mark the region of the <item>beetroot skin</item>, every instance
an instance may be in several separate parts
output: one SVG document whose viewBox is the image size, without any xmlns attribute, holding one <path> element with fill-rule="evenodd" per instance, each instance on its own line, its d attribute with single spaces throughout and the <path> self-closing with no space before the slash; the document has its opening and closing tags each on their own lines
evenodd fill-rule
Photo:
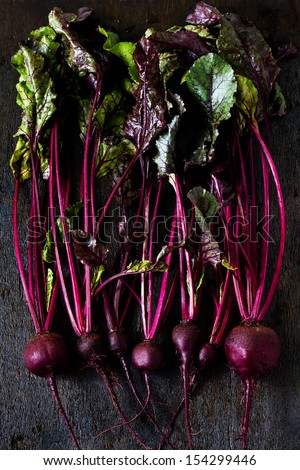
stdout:
<svg viewBox="0 0 300 470">
<path fill-rule="evenodd" d="M 78 339 L 77 344 L 77 349 L 81 357 L 84 361 L 88 363 L 88 362 L 96 360 L 97 358 L 105 355 L 105 347 L 102 335 L 98 333 L 92 333 L 87 335 L 84 335 Z"/>
<path fill-rule="evenodd" d="M 250 326 L 244 325 L 240 325 L 231 330 L 224 342 L 224 348 L 229 366 L 234 370 L 241 379 L 256 379 L 268 375 L 277 367 L 280 356 L 280 341 L 275 331 L 271 328 L 261 325 L 256 325 Z"/>
<path fill-rule="evenodd" d="M 184 321 L 174 327 L 172 333 L 172 340 L 177 352 L 180 356 L 183 362 L 190 363 L 193 356 L 195 355 L 200 343 L 200 330 L 198 326 L 191 321 Z"/>
<path fill-rule="evenodd" d="M 201 347 L 198 356 L 198 366 L 200 370 L 207 370 L 217 362 L 218 354 L 216 349 L 212 344 L 208 343 L 204 343 Z"/>
<path fill-rule="evenodd" d="M 31 338 L 26 344 L 24 352 L 24 365 L 29 371 L 35 375 L 43 377 L 47 377 L 50 375 L 64 370 L 68 364 L 70 358 L 69 347 L 64 338 L 60 334 L 54 333 L 44 333 Z"/>
<path fill-rule="evenodd" d="M 156 343 L 152 341 L 145 341 L 137 344 L 134 348 L 132 354 L 132 362 L 135 368 L 143 372 L 152 372 L 158 370 L 161 366 L 163 362 L 164 356 L 161 347 Z"/>
<path fill-rule="evenodd" d="M 122 356 L 126 356 L 129 350 L 130 346 L 130 342 L 128 336 L 125 331 L 120 329 L 116 329 L 109 332 L 108 337 L 109 346 L 110 350 L 114 352 L 116 354 Z"/>
</svg>

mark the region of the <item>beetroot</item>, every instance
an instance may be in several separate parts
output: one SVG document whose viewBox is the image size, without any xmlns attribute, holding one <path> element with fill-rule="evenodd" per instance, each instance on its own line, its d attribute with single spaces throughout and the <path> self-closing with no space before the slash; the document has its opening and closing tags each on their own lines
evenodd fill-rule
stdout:
<svg viewBox="0 0 300 470">
<path fill-rule="evenodd" d="M 216 348 L 210 343 L 206 343 L 201 346 L 201 347 L 199 351 L 198 358 L 198 366 L 200 370 L 205 370 L 209 369 L 212 365 L 214 365 L 217 360 L 217 358 L 218 354 Z"/>
<path fill-rule="evenodd" d="M 172 335 L 172 339 L 176 349 L 183 363 L 189 364 L 192 358 L 195 354 L 199 345 L 200 339 L 200 331 L 199 326 L 194 323 L 190 321 L 183 321 L 178 325 L 173 328 Z"/>
<path fill-rule="evenodd" d="M 241 378 L 244 388 L 244 411 L 242 421 L 240 438 L 242 442 L 243 449 L 247 449 L 247 439 L 250 417 L 251 402 L 254 384 L 256 380 L 269 374 L 277 367 L 280 355 L 280 342 L 278 337 L 274 330 L 266 326 L 254 324 L 250 326 L 246 325 L 241 325 L 234 328 L 228 335 L 225 340 L 224 345 L 225 352 L 228 363 L 232 370 Z"/>
<path fill-rule="evenodd" d="M 102 335 L 98 333 L 92 333 L 90 334 L 84 335 L 78 338 L 77 343 L 77 349 L 79 353 L 83 360 L 87 363 L 92 363 L 100 357 L 105 355 L 105 348 Z"/>
<path fill-rule="evenodd" d="M 181 323 L 173 328 L 172 335 L 172 339 L 175 346 L 176 350 L 180 357 L 182 366 L 182 375 L 184 391 L 185 415 L 187 434 L 190 448 L 193 449 L 193 445 L 190 421 L 189 416 L 189 370 L 200 343 L 200 329 L 193 321 L 182 321 Z"/>
<path fill-rule="evenodd" d="M 70 358 L 69 348 L 64 338 L 60 334 L 54 333 L 44 333 L 31 338 L 26 344 L 24 352 L 24 363 L 26 368 L 35 375 L 42 377 L 47 377 L 52 374 L 55 374 L 64 370 L 68 363 Z"/>
<path fill-rule="evenodd" d="M 224 347 L 226 355 L 229 365 L 241 379 L 256 379 L 270 374 L 278 365 L 280 354 L 280 342 L 278 337 L 274 330 L 268 327 L 261 325 L 246 326 L 240 325 L 231 330 L 225 340 Z"/>
<path fill-rule="evenodd" d="M 161 366 L 163 362 L 164 356 L 161 348 L 158 344 L 153 341 L 143 341 L 145 342 L 138 343 L 133 350 L 132 355 L 132 362 L 135 368 L 143 372 L 152 372 L 158 370 Z"/>
<path fill-rule="evenodd" d="M 119 356 L 125 357 L 128 353 L 128 351 L 130 346 L 130 342 L 127 333 L 122 329 L 117 329 L 110 331 L 108 335 L 109 347 L 111 351 L 112 351 Z"/>
</svg>

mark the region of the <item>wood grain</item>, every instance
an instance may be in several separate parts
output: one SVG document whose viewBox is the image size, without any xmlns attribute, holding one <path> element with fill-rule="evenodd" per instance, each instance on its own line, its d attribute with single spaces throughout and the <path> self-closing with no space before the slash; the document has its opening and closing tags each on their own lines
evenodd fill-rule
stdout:
<svg viewBox="0 0 300 470">
<path fill-rule="evenodd" d="M 13 148 L 13 135 L 17 128 L 20 112 L 15 102 L 15 87 L 17 75 L 10 66 L 10 57 L 17 50 L 19 41 L 25 38 L 31 30 L 45 24 L 53 2 L 33 0 L 0 0 L 0 137 L 1 167 L 0 208 L 1 212 L 0 319 L 0 410 L 1 414 L 0 449 L 73 449 L 46 385 L 43 380 L 31 376 L 23 369 L 22 356 L 24 344 L 33 332 L 17 272 L 12 241 L 12 208 L 13 180 L 7 165 Z M 257 385 L 250 429 L 249 446 L 253 449 L 300 449 L 300 347 L 299 230 L 300 188 L 299 141 L 300 115 L 299 58 L 282 65 L 282 72 L 279 80 L 288 103 L 288 115 L 281 120 L 273 122 L 271 128 L 272 151 L 282 179 L 287 215 L 287 243 L 283 269 L 277 293 L 270 310 L 269 320 L 280 335 L 282 343 L 282 357 L 279 368 L 274 374 Z M 229 371 L 225 364 L 204 377 L 192 402 L 192 422 L 197 449 L 233 449 L 239 447 L 234 435 L 238 432 L 242 408 L 241 384 Z M 63 401 L 84 449 L 134 449 L 138 447 L 124 428 L 96 437 L 98 432 L 117 423 L 117 419 L 111 407 L 109 398 L 98 378 L 87 371 L 74 371 L 58 381 Z M 191 0 L 108 0 L 104 1 L 88 0 L 84 4 L 93 8 L 103 25 L 116 30 L 125 38 L 137 39 L 147 27 L 164 28 L 182 22 L 195 3 Z M 223 12 L 234 11 L 254 21 L 272 39 L 274 46 L 291 41 L 299 46 L 299 0 L 217 0 L 213 3 Z M 178 371 L 176 366 L 153 377 L 153 411 L 162 425 L 166 425 L 171 412 L 176 408 L 181 391 Z M 157 439 L 145 419 L 134 426 L 151 448 L 157 446 Z M 177 448 L 186 449 L 187 443 L 181 417 L 174 433 Z M 55 3 L 66 11 L 73 11 L 84 5 L 79 0 L 65 1 Z M 120 396 L 125 394 L 124 405 L 131 417 L 134 413 L 134 404 L 124 392 L 126 386 L 121 380 Z M 26 190 L 22 194 L 21 204 L 26 205 Z M 22 222 L 22 234 L 26 233 L 26 218 Z"/>
</svg>

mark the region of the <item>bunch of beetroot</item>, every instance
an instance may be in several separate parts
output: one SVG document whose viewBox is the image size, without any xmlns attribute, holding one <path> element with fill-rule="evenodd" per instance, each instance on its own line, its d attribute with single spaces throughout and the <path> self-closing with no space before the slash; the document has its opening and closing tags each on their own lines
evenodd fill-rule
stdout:
<svg viewBox="0 0 300 470">
<path fill-rule="evenodd" d="M 143 414 L 158 433 L 160 449 L 166 444 L 172 447 L 171 433 L 183 407 L 189 448 L 195 448 L 189 414 L 189 402 L 202 370 L 213 367 L 223 346 L 229 367 L 241 378 L 245 396 L 245 407 L 240 438 L 246 449 L 252 391 L 256 380 L 272 372 L 278 364 L 281 344 L 274 330 L 263 324 L 276 289 L 283 257 L 285 229 L 284 205 L 280 182 L 269 146 L 269 117 L 285 115 L 285 101 L 276 80 L 280 70 L 270 48 L 257 28 L 232 14 L 223 15 L 216 9 L 200 1 L 184 24 L 165 31 L 148 30 L 138 42 L 122 42 L 116 34 L 97 25 L 90 9 L 82 8 L 74 15 L 55 8 L 49 13 L 49 25 L 33 31 L 11 60 L 20 75 L 17 87 L 17 103 L 23 110 L 11 167 L 16 181 L 14 204 L 14 239 L 16 256 L 26 300 L 36 333 L 25 346 L 24 365 L 35 375 L 46 377 L 76 448 L 78 444 L 57 393 L 55 375 L 67 367 L 72 344 L 82 365 L 92 368 L 103 380 L 119 418 L 119 426 L 127 426 L 138 445 L 148 448 L 131 426 Z M 165 431 L 157 422 L 151 410 L 151 375 L 165 364 L 164 343 L 170 338 L 179 357 L 184 394 Z M 109 349 L 118 358 L 127 379 L 128 392 L 134 395 L 139 411 L 134 417 L 126 416 L 115 392 L 118 382 L 109 362 Z M 20 246 L 19 235 L 20 210 L 18 206 L 20 186 L 30 184 L 30 202 L 27 214 L 22 209 L 22 218 L 28 218 L 27 256 Z M 271 194 L 276 194 L 280 226 L 278 246 L 271 242 Z M 145 384 L 145 399 L 133 379 L 131 365 L 140 372 Z M 135 330 L 139 338 L 136 345 L 131 344 L 127 328 Z M 68 338 L 63 337 L 66 317 L 74 333 Z M 56 308 L 58 295 L 64 300 L 65 312 Z M 275 267 L 269 263 L 271 250 L 277 253 Z"/>
</svg>

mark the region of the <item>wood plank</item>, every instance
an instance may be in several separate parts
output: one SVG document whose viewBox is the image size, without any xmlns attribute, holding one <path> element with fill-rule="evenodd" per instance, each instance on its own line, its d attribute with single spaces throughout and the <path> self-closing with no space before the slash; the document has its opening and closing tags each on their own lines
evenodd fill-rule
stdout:
<svg viewBox="0 0 300 470">
<path fill-rule="evenodd" d="M 0 410 L 1 414 L 0 449 L 73 449 L 46 385 L 43 380 L 31 376 L 24 370 L 22 362 L 23 347 L 33 331 L 17 272 L 12 241 L 12 208 L 13 180 L 7 165 L 14 145 L 13 135 L 17 128 L 20 112 L 15 102 L 15 87 L 17 75 L 10 65 L 10 58 L 18 47 L 18 42 L 25 38 L 31 30 L 45 24 L 52 3 L 33 0 L 0 0 L 0 106 L 1 112 L 0 129 L 1 227 L 0 342 Z M 269 320 L 278 332 L 282 342 L 282 356 L 279 368 L 273 375 L 258 384 L 253 407 L 248 446 L 254 449 L 300 449 L 300 356 L 299 221 L 300 207 L 299 166 L 300 93 L 299 88 L 299 58 L 282 65 L 282 71 L 279 81 L 288 102 L 288 115 L 271 125 L 271 141 L 273 153 L 282 179 L 287 215 L 287 243 L 283 269 L 277 293 L 270 310 Z M 138 449 L 127 430 L 121 429 L 96 437 L 100 431 L 116 424 L 117 419 L 101 381 L 87 370 L 79 371 L 75 368 L 58 382 L 63 401 L 84 449 Z M 242 398 L 239 380 L 230 373 L 226 365 L 222 364 L 213 372 L 205 375 L 192 402 L 192 422 L 197 449 L 228 449 L 239 448 L 235 436 L 238 431 L 242 409 Z M 137 39 L 148 26 L 159 29 L 183 22 L 186 15 L 194 6 L 193 0 L 107 0 L 103 2 L 92 0 L 86 3 L 93 8 L 103 24 L 121 33 L 124 38 Z M 270 36 L 275 46 L 291 41 L 300 46 L 299 33 L 300 9 L 299 0 L 215 0 L 215 5 L 223 11 L 234 11 L 252 20 Z M 161 425 L 165 426 L 181 395 L 178 367 L 174 365 L 152 378 L 154 411 Z M 135 427 L 151 448 L 156 446 L 157 438 L 144 417 Z M 178 448 L 186 449 L 187 445 L 183 422 L 180 417 L 173 438 Z M 73 11 L 83 4 L 79 0 L 63 0 L 57 3 L 66 11 Z M 135 413 L 134 401 L 126 396 L 124 403 L 130 417 Z M 21 205 L 26 206 L 28 195 L 25 190 L 22 194 Z M 27 222 L 25 218 L 22 222 L 22 234 L 26 233 Z M 120 394 L 126 391 L 126 384 L 121 380 Z"/>
</svg>

